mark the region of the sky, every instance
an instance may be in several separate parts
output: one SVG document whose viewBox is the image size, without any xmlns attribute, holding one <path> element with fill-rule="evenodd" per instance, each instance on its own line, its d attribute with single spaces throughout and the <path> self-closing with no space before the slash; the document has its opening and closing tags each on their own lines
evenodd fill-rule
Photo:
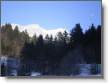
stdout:
<svg viewBox="0 0 108 83">
<path fill-rule="evenodd" d="M 25 25 L 34 24 L 38 24 L 43 27 L 47 29 L 52 29 L 60 27 L 64 27 L 68 30 L 69 30 L 75 26 L 75 24 L 80 23 L 83 29 L 86 30 L 92 23 L 96 25 L 96 26 L 100 24 L 101 26 L 101 1 L 2 1 L 1 6 L 1 24 L 9 23 L 16 24 Z"/>
</svg>

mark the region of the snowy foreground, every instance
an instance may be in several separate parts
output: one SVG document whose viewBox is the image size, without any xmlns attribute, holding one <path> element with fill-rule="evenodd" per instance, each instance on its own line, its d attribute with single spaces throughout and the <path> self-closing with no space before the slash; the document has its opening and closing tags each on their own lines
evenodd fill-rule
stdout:
<svg viewBox="0 0 108 83">
<path fill-rule="evenodd" d="M 79 74 L 74 75 L 70 73 L 71 74 L 66 76 L 78 76 L 82 77 L 97 76 L 101 76 L 101 64 L 77 64 L 79 67 L 79 72 L 80 70 Z M 5 57 L 1 57 L 0 62 L 1 66 L 3 63 L 4 65 L 7 69 L 7 71 L 5 71 L 5 75 L 3 76 L 20 76 L 18 74 L 18 70 L 20 65 L 20 61 L 19 60 L 14 58 L 15 59 L 12 58 L 8 59 Z M 30 74 L 25 76 L 43 76 L 43 74 L 39 72 L 33 71 L 32 71 L 29 73 Z M 3 73 L 4 73 L 4 71 L 0 72 Z"/>
</svg>

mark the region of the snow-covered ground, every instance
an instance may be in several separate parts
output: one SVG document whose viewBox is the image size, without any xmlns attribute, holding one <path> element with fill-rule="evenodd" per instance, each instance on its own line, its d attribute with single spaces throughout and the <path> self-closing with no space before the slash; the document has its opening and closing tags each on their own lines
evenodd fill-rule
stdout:
<svg viewBox="0 0 108 83">
<path fill-rule="evenodd" d="M 30 76 L 41 76 L 42 74 L 38 72 L 34 72 L 33 70 L 33 73 L 32 71 Z"/>
<path fill-rule="evenodd" d="M 101 64 L 76 64 L 80 66 L 79 69 L 80 67 L 80 73 L 76 76 L 82 76 L 82 77 L 86 76 L 84 77 L 89 76 L 101 76 Z M 18 74 L 17 75 L 18 71 L 18 70 L 20 63 L 18 62 L 19 60 L 12 58 L 8 59 L 5 57 L 1 57 L 0 60 L 0 64 L 3 64 L 4 63 L 7 69 L 8 75 L 13 76 L 17 76 Z M 33 71 L 31 71 L 29 75 L 32 76 L 41 76 L 43 75 L 39 72 Z M 91 73 L 91 71 L 92 69 L 95 74 Z"/>
<path fill-rule="evenodd" d="M 85 64 L 81 64 L 80 67 L 80 74 L 78 75 L 83 76 L 85 76 L 90 75 L 90 71 L 91 65 L 90 64 L 86 64 L 85 66 Z"/>
</svg>

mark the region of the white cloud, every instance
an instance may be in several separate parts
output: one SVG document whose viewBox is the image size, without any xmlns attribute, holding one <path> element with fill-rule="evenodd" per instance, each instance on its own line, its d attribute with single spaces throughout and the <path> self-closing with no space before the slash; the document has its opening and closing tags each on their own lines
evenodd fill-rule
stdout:
<svg viewBox="0 0 108 83">
<path fill-rule="evenodd" d="M 18 25 L 19 31 L 23 32 L 22 31 L 28 30 L 27 31 L 30 37 L 31 36 L 32 37 L 35 33 L 38 37 L 41 33 L 42 34 L 44 38 L 46 36 L 46 34 L 51 35 L 54 37 L 56 36 L 58 32 L 64 32 L 66 30 L 67 31 L 64 26 L 64 28 L 63 28 L 49 29 L 51 30 L 46 29 L 42 27 L 38 24 L 32 24 L 26 25 L 12 24 L 12 28 L 14 29 L 16 25 L 17 27 Z"/>
</svg>

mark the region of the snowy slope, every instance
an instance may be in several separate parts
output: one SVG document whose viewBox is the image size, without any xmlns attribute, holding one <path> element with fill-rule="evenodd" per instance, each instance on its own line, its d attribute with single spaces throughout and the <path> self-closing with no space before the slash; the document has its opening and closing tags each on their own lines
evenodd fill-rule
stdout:
<svg viewBox="0 0 108 83">
<path fill-rule="evenodd" d="M 12 24 L 12 28 L 14 29 L 16 25 L 17 27 L 18 25 L 19 31 L 23 32 L 22 31 L 28 30 L 27 31 L 30 37 L 31 36 L 32 37 L 35 33 L 38 37 L 41 33 L 42 34 L 44 38 L 46 34 L 52 35 L 54 38 L 56 36 L 58 32 L 64 32 L 66 30 L 64 28 L 60 28 L 52 29 L 49 30 L 42 27 L 38 24 L 22 25 L 14 24 Z"/>
</svg>

